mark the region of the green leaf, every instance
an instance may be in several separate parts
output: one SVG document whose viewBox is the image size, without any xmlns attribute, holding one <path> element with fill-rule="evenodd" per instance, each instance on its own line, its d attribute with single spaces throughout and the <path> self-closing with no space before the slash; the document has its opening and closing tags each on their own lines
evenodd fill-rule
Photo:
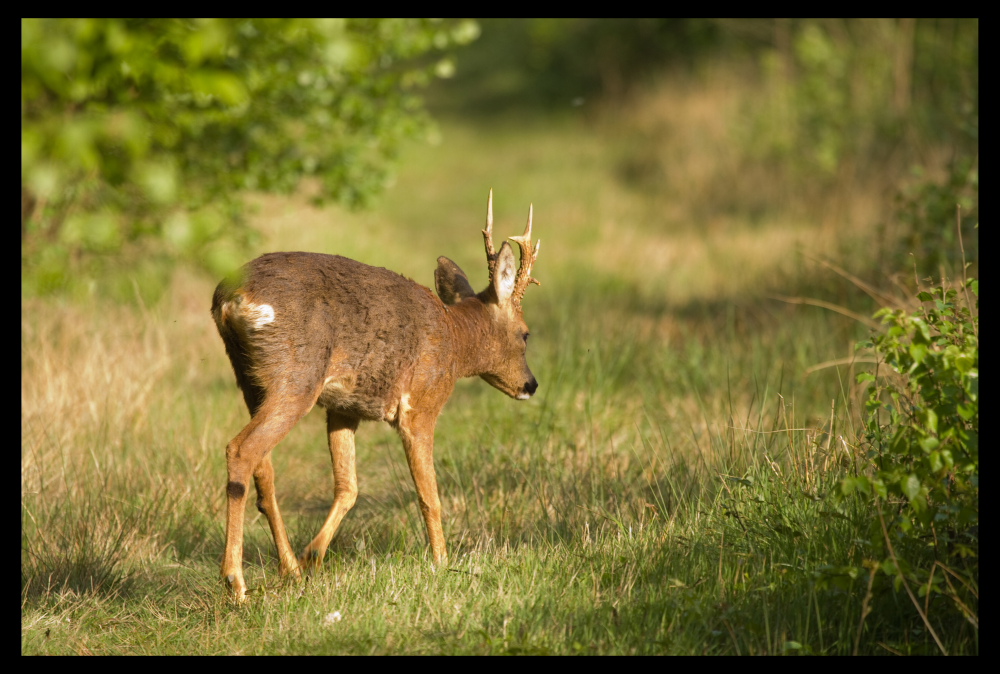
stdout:
<svg viewBox="0 0 1000 674">
<path fill-rule="evenodd" d="M 978 406 L 974 404 L 963 404 L 961 403 L 957 405 L 957 411 L 961 418 L 967 421 L 971 420 L 977 412 Z"/>
<path fill-rule="evenodd" d="M 902 478 L 900 485 L 903 492 L 911 501 L 919 495 L 921 486 L 919 478 L 915 474 L 911 474 Z"/>
<path fill-rule="evenodd" d="M 863 476 L 855 477 L 848 476 L 841 480 L 840 488 L 843 495 L 847 496 L 855 491 L 859 491 L 865 494 L 871 493 L 871 483 L 869 479 Z"/>
<path fill-rule="evenodd" d="M 928 407 L 925 411 L 926 427 L 933 433 L 937 433 L 938 423 L 938 416 L 934 409 Z"/>
<path fill-rule="evenodd" d="M 928 436 L 920 440 L 919 445 L 925 452 L 929 453 L 936 449 L 940 445 L 940 441 L 936 437 L 932 436 Z"/>
<path fill-rule="evenodd" d="M 863 372 L 858 374 L 856 378 L 857 383 L 862 383 L 866 382 L 875 381 L 876 379 L 875 375 L 871 373 L 867 372 Z"/>
<path fill-rule="evenodd" d="M 917 329 L 917 333 L 913 336 L 915 340 L 918 334 L 924 341 L 928 342 L 931 340 L 930 329 L 927 323 L 921 317 L 913 316 L 910 320 Z"/>
<path fill-rule="evenodd" d="M 940 471 L 943 466 L 942 458 L 940 453 L 936 451 L 930 451 L 928 457 L 930 465 L 932 471 L 936 472 Z"/>
</svg>

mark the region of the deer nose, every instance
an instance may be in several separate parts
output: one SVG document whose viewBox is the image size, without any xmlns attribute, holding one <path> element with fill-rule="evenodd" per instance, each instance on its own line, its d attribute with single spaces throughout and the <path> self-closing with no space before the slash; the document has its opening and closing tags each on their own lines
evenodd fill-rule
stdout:
<svg viewBox="0 0 1000 674">
<path fill-rule="evenodd" d="M 533 376 L 532 379 L 526 383 L 524 387 L 524 391 L 527 395 L 529 397 L 534 394 L 538 386 L 537 380 Z"/>
</svg>

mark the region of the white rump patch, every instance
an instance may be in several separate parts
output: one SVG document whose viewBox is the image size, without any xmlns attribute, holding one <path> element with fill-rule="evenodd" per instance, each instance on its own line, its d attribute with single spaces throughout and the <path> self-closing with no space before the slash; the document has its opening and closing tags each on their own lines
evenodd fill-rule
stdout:
<svg viewBox="0 0 1000 674">
<path fill-rule="evenodd" d="M 275 318 L 275 313 L 271 305 L 263 304 L 258 305 L 251 302 L 244 302 L 240 309 L 249 326 L 255 329 L 259 329 L 273 322 Z"/>
<path fill-rule="evenodd" d="M 249 301 L 242 295 L 237 295 L 231 300 L 223 303 L 220 308 L 220 318 L 233 329 L 244 334 L 254 330 L 258 330 L 275 321 L 275 313 L 273 307 L 267 304 L 256 304 Z"/>
</svg>

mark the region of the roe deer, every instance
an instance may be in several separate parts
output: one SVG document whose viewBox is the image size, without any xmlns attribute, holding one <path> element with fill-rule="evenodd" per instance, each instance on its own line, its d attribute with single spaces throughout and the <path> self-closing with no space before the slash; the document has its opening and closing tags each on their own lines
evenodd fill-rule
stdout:
<svg viewBox="0 0 1000 674">
<path fill-rule="evenodd" d="M 437 419 L 458 378 L 478 375 L 513 399 L 529 399 L 538 385 L 525 360 L 528 329 L 522 315 L 521 300 L 529 283 L 539 283 L 530 276 L 541 242 L 531 245 L 532 207 L 523 236 L 510 238 L 520 246 L 520 266 L 516 270 L 512 248 L 506 241 L 497 253 L 492 242 L 492 194 L 490 190 L 484 236 L 489 274 L 489 287 L 475 294 L 465 273 L 450 259 L 440 256 L 434 276 L 438 298 L 427 288 L 384 268 L 376 268 L 340 256 L 299 252 L 268 253 L 243 266 L 237 276 L 222 281 L 214 292 L 212 313 L 252 419 L 226 447 L 228 473 L 226 547 L 220 573 L 237 601 L 244 601 L 247 590 L 242 571 L 243 523 L 249 480 L 252 475 L 258 496 L 257 508 L 266 516 L 277 548 L 282 576 L 318 567 L 345 514 L 357 499 L 354 435 L 361 420 L 385 420 L 400 433 L 436 564 L 447 561 L 433 458 L 434 429 Z M 315 404 L 326 408 L 328 439 L 334 474 L 334 503 L 320 531 L 298 559 L 294 556 L 275 497 L 271 451 Z"/>
</svg>

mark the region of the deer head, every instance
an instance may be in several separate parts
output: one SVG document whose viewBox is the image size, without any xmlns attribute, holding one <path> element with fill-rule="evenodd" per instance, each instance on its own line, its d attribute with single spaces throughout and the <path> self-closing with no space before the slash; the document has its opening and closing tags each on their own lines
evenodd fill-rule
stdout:
<svg viewBox="0 0 1000 674">
<path fill-rule="evenodd" d="M 541 284 L 530 275 L 540 248 L 540 241 L 536 241 L 532 250 L 531 236 L 533 208 L 530 204 L 526 228 L 522 236 L 510 237 L 520 247 L 520 266 L 516 268 L 511 245 L 505 241 L 497 253 L 492 238 L 493 216 L 491 189 L 488 198 L 486 228 L 483 232 L 489 275 L 489 283 L 486 289 L 476 294 L 467 276 L 456 263 L 444 256 L 438 258 L 438 267 L 435 272 L 435 284 L 438 295 L 446 305 L 455 305 L 467 299 L 474 298 L 484 306 L 490 318 L 488 333 L 477 347 L 481 350 L 488 347 L 496 352 L 485 371 L 476 373 L 493 386 L 514 398 L 528 399 L 537 388 L 537 382 L 531 373 L 524 356 L 529 332 L 523 317 L 521 301 L 528 284 Z"/>
</svg>

